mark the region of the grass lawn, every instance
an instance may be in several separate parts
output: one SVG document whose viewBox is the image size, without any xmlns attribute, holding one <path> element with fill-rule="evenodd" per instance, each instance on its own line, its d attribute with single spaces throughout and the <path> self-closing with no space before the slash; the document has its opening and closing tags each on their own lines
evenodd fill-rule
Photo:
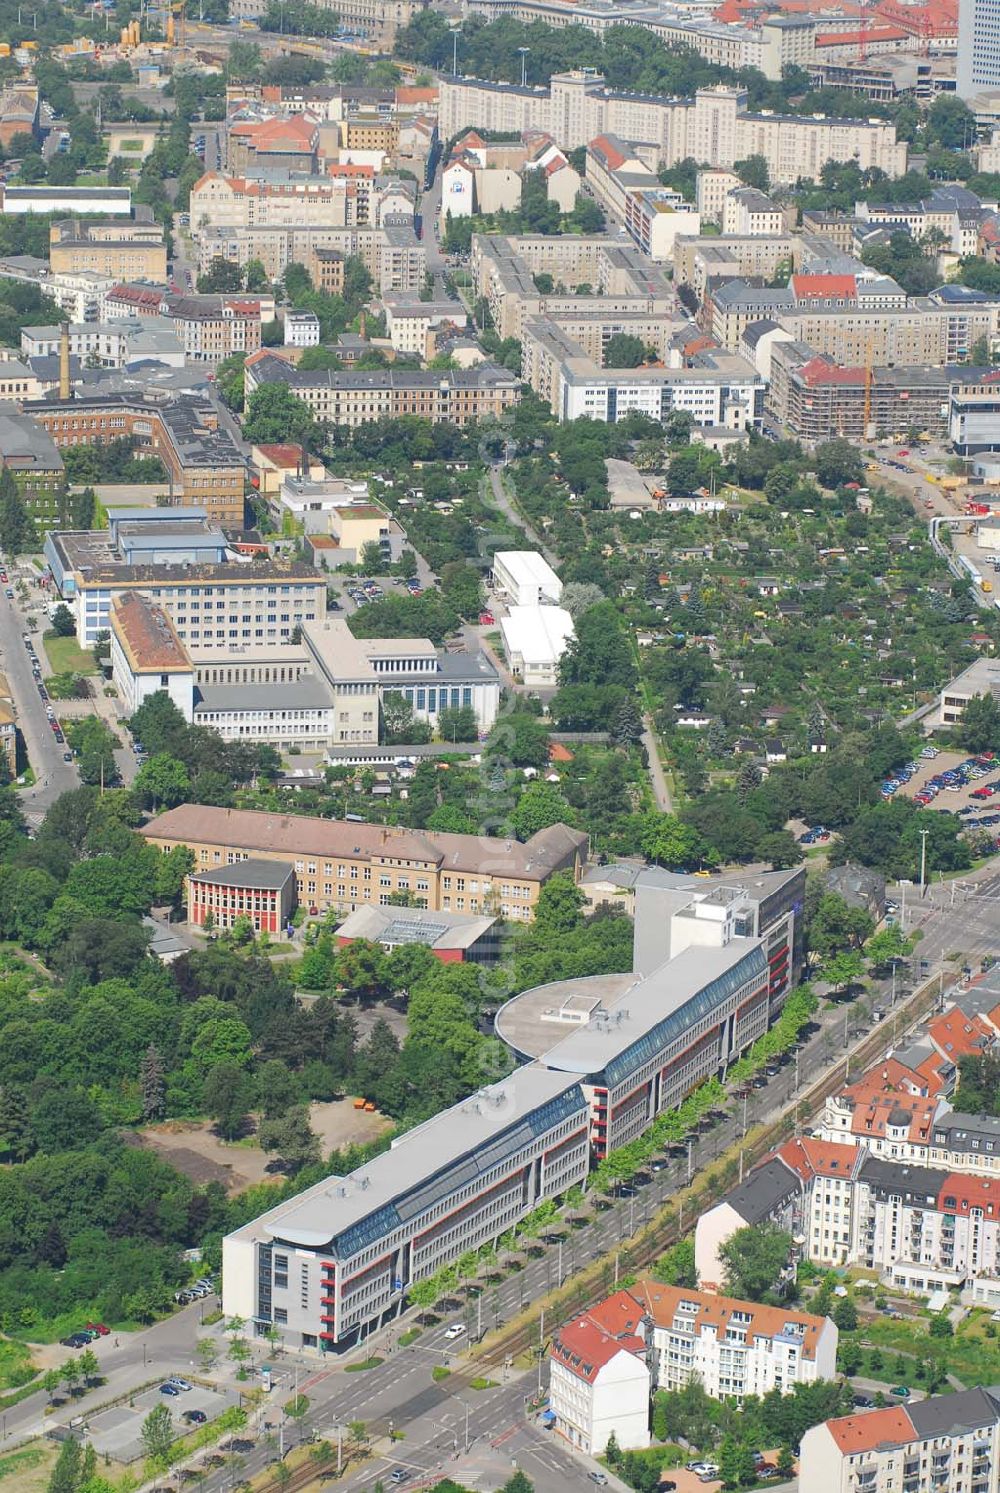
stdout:
<svg viewBox="0 0 1000 1493">
<path fill-rule="evenodd" d="M 0 1487 L 7 1493 L 7 1489 L 15 1490 L 19 1493 L 42 1493 L 47 1488 L 51 1472 L 58 1454 L 58 1446 L 46 1442 L 19 1449 L 0 1457 Z"/>
<path fill-rule="evenodd" d="M 91 651 L 80 649 L 75 637 L 57 637 L 53 632 L 47 632 L 42 635 L 45 652 L 54 674 L 68 673 L 91 674 L 97 673 Z"/>
<path fill-rule="evenodd" d="M 27 1347 L 24 1343 L 5 1339 L 0 1341 L 0 1390 L 15 1389 L 28 1382 L 34 1377 L 36 1370 Z"/>
<path fill-rule="evenodd" d="M 933 1359 L 969 1387 L 994 1383 L 997 1377 L 997 1364 L 1000 1359 L 1000 1338 L 986 1311 L 974 1311 L 958 1325 L 954 1337 L 934 1338 L 929 1334 L 929 1318 L 905 1320 L 882 1318 L 864 1323 L 858 1336 L 880 1348 L 884 1361 L 883 1377 L 892 1377 L 897 1368 L 894 1354 L 898 1352 L 914 1354 L 917 1358 Z M 904 1378 L 899 1381 L 913 1384 L 913 1378 Z M 987 1336 L 986 1327 L 992 1328 L 993 1336 Z"/>
</svg>

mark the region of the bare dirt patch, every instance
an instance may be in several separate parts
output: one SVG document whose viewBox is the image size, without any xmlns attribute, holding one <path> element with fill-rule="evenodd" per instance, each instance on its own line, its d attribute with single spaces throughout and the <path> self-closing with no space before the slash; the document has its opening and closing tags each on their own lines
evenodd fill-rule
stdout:
<svg viewBox="0 0 1000 1493">
<path fill-rule="evenodd" d="M 310 1119 L 313 1130 L 319 1137 L 324 1155 L 335 1149 L 340 1149 L 351 1144 L 362 1144 L 374 1140 L 391 1125 L 391 1121 L 381 1114 L 355 1109 L 353 1099 L 345 1098 L 324 1103 L 314 1103 L 310 1105 Z"/>
<path fill-rule="evenodd" d="M 215 1134 L 209 1122 L 169 1121 L 135 1134 L 135 1143 L 153 1150 L 199 1186 L 218 1181 L 231 1195 L 262 1182 L 284 1180 L 274 1157 L 261 1151 L 252 1139 L 238 1143 L 225 1142 Z M 373 1140 L 392 1123 L 380 1114 L 355 1109 L 353 1098 L 310 1105 L 311 1125 L 319 1138 L 324 1155 L 332 1150 Z"/>
</svg>

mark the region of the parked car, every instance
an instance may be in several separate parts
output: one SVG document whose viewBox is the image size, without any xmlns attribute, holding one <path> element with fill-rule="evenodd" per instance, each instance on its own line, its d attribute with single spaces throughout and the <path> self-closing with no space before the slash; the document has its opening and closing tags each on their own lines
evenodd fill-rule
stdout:
<svg viewBox="0 0 1000 1493">
<path fill-rule="evenodd" d="M 891 1389 L 890 1394 L 894 1397 L 901 1399 L 909 1399 L 911 1391 L 908 1386 L 902 1385 L 898 1385 Z"/>
<path fill-rule="evenodd" d="M 402 1468 L 395 1468 L 390 1475 L 390 1481 L 394 1484 L 398 1485 L 406 1481 L 408 1474 L 406 1470 Z"/>
<path fill-rule="evenodd" d="M 88 1345 L 91 1340 L 88 1334 L 78 1332 L 72 1334 L 61 1340 L 61 1345 L 72 1348 L 82 1348 Z"/>
<path fill-rule="evenodd" d="M 608 1478 L 603 1472 L 597 1471 L 592 1471 L 588 1473 L 588 1479 L 598 1486 L 606 1486 L 608 1483 Z"/>
<path fill-rule="evenodd" d="M 180 1393 L 179 1387 L 169 1382 L 165 1382 L 159 1386 L 159 1392 L 163 1395 L 170 1397 L 178 1397 Z"/>
<path fill-rule="evenodd" d="M 100 1337 L 109 1336 L 110 1330 L 104 1323 L 86 1323 L 86 1331 L 95 1333 Z"/>
<path fill-rule="evenodd" d="M 863 1394 L 858 1394 L 853 1397 L 853 1403 L 856 1408 L 861 1409 L 874 1408 L 874 1400 L 870 1397 Z"/>
<path fill-rule="evenodd" d="M 175 1375 L 169 1377 L 167 1382 L 175 1386 L 179 1391 L 186 1392 L 192 1389 L 191 1383 L 179 1376 Z"/>
<path fill-rule="evenodd" d="M 207 1420 L 207 1414 L 203 1411 L 195 1409 L 183 1412 L 182 1419 L 189 1424 L 199 1425 L 205 1424 Z"/>
</svg>

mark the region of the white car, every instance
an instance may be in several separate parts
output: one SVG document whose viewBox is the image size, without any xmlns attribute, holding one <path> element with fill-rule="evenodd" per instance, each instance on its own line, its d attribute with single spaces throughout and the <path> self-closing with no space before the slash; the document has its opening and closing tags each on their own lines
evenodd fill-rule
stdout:
<svg viewBox="0 0 1000 1493">
<path fill-rule="evenodd" d="M 444 1337 L 448 1340 L 453 1340 L 463 1336 L 466 1332 L 466 1328 L 464 1324 L 460 1323 L 453 1323 L 447 1329 Z"/>
</svg>

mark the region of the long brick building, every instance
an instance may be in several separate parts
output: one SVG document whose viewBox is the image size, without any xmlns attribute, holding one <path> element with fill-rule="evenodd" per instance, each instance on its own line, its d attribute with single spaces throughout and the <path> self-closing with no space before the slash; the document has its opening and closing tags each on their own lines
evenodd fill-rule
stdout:
<svg viewBox="0 0 1000 1493">
<path fill-rule="evenodd" d="M 369 824 L 210 807 L 188 804 L 164 812 L 141 831 L 150 843 L 165 851 L 184 844 L 194 852 L 196 873 L 254 858 L 294 865 L 298 900 L 304 906 L 352 912 L 366 905 L 386 905 L 392 893 L 411 893 L 419 906 L 456 912 L 496 912 L 511 920 L 530 921 L 542 886 L 555 872 L 568 871 L 578 880 L 587 857 L 587 836 L 558 824 L 538 832 L 525 843 L 470 835 L 413 830 Z"/>
</svg>

